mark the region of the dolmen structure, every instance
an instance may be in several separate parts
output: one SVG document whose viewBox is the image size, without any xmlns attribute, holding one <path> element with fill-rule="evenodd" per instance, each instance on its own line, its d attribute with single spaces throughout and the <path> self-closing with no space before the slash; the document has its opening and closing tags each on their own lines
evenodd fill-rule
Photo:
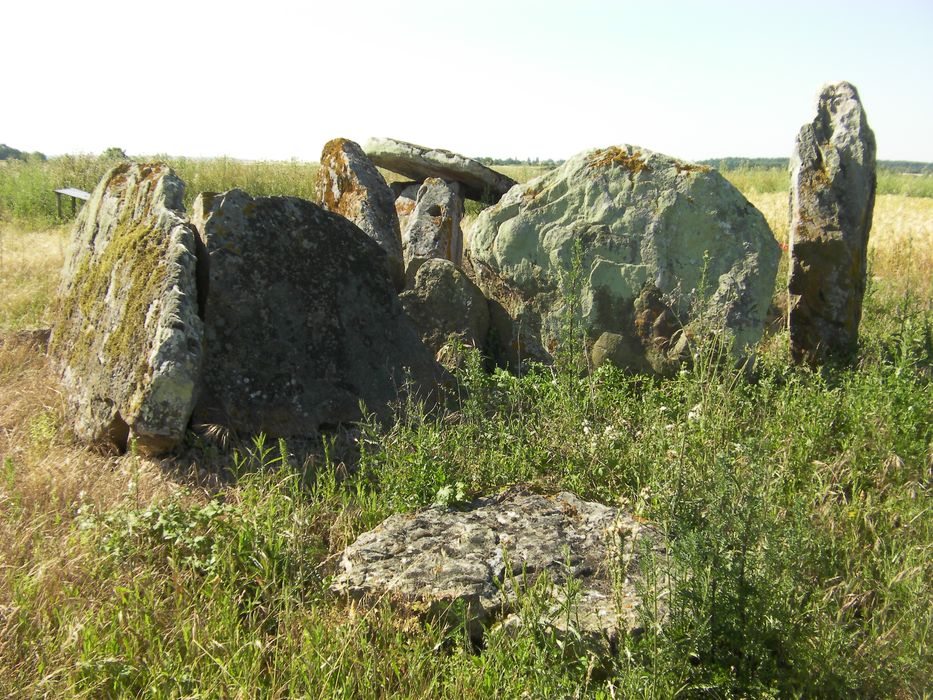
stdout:
<svg viewBox="0 0 933 700">
<path fill-rule="evenodd" d="M 72 409 L 75 435 L 91 444 L 158 454 L 174 450 L 192 426 L 221 426 L 242 435 L 302 436 L 359 419 L 362 409 L 387 418 L 405 395 L 435 403 L 454 380 L 438 360 L 450 360 L 452 339 L 481 349 L 489 362 L 520 371 L 525 362 L 553 362 L 571 327 L 592 368 L 608 362 L 629 371 L 668 375 L 690 360 L 697 346 L 713 337 L 742 359 L 762 336 L 781 252 L 763 216 L 717 171 L 628 144 L 589 150 L 523 185 L 462 155 L 390 139 L 374 139 L 364 146 L 336 138 L 324 145 L 315 203 L 292 197 L 254 197 L 240 190 L 200 194 L 186 213 L 183 182 L 163 163 L 120 163 L 104 176 L 75 223 L 55 307 L 49 348 Z M 801 129 L 792 162 L 789 333 L 793 359 L 813 363 L 851 350 L 857 339 L 875 188 L 875 142 L 854 86 L 837 82 L 822 89 L 814 121 Z M 481 199 L 486 206 L 464 231 L 465 199 Z M 389 185 L 382 173 L 387 169 L 406 179 Z"/>
<path fill-rule="evenodd" d="M 191 422 L 220 425 L 247 435 L 260 432 L 282 437 L 311 435 L 321 427 L 360 419 L 360 404 L 377 413 L 390 414 L 391 404 L 407 391 L 429 400 L 449 378 L 420 339 L 398 300 L 387 254 L 376 241 L 344 217 L 294 197 L 252 197 L 240 190 L 198 196 L 190 220 L 183 211 L 183 182 L 164 164 L 122 163 L 101 180 L 75 226 L 56 306 L 50 351 L 59 368 L 78 437 L 96 446 L 126 449 L 130 441 L 143 454 L 163 454 L 179 444 Z"/>
</svg>

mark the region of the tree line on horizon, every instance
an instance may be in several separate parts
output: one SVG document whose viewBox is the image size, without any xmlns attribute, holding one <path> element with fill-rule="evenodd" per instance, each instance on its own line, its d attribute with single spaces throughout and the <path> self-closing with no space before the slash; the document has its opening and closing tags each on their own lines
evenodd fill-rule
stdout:
<svg viewBox="0 0 933 700">
<path fill-rule="evenodd" d="M 763 169 L 787 169 L 789 165 L 789 158 L 724 157 L 700 160 L 696 162 L 722 170 Z M 486 166 L 531 166 L 553 168 L 563 164 L 566 159 L 517 158 L 513 157 L 501 158 L 482 156 L 474 159 Z M 878 168 L 894 172 L 921 175 L 933 175 L 933 163 L 899 160 L 877 160 Z M 34 160 L 45 161 L 48 157 L 41 152 L 24 152 L 0 142 L 0 160 L 18 160 L 23 161 Z M 101 157 L 113 159 L 124 159 L 128 157 L 122 148 L 111 147 L 102 152 Z"/>
</svg>

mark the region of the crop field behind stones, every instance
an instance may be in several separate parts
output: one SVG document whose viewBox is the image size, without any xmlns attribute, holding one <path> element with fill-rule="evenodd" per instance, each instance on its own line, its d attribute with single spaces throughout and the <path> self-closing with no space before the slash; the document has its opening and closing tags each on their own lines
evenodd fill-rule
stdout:
<svg viewBox="0 0 933 700">
<path fill-rule="evenodd" d="M 701 350 L 693 366 L 670 381 L 631 376 L 606 368 L 582 378 L 572 356 L 519 377 L 483 371 L 478 356 L 468 361 L 458 377 L 469 394 L 456 413 L 438 416 L 410 409 L 387 430 L 365 423 L 356 443 L 328 440 L 315 458 L 299 463 L 285 444 L 255 439 L 226 453 L 192 440 L 176 461 L 96 454 L 75 445 L 53 374 L 40 351 L 11 332 L 44 325 L 62 264 L 69 222 L 58 223 L 51 190 L 64 184 L 90 190 L 110 164 L 92 157 L 63 157 L 44 162 L 0 165 L 0 558 L 0 697 L 773 697 L 926 697 L 933 677 L 933 500 L 933 177 L 880 172 L 870 246 L 870 277 L 856 362 L 812 371 L 787 364 L 787 333 L 776 327 L 760 345 L 753 377 L 717 365 L 713 347 Z M 461 629 L 399 614 L 385 602 L 370 611 L 349 609 L 326 592 L 338 552 L 388 515 L 428 505 L 448 486 L 476 495 L 523 481 L 546 493 L 567 488 L 588 499 L 626 506 L 664 531 L 673 560 L 675 585 L 668 618 L 662 626 L 648 603 L 641 637 L 626 639 L 610 661 L 566 652 L 564 642 L 536 623 L 543 601 L 533 588 L 513 604 L 527 624 L 520 635 L 492 632 L 477 650 Z M 253 194 L 294 194 L 313 199 L 315 164 L 169 159 L 193 196 L 238 186 Z M 787 240 L 787 174 L 763 169 L 723 173 L 763 212 L 780 243 Z M 530 165 L 500 168 L 520 181 L 542 172 Z M 774 294 L 779 302 L 785 281 L 782 267 Z M 342 462 L 356 452 L 357 470 Z"/>
</svg>

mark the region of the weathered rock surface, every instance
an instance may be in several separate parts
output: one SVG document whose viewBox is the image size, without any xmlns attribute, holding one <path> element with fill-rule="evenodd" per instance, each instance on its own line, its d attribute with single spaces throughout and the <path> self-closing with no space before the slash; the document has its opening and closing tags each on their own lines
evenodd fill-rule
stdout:
<svg viewBox="0 0 933 700">
<path fill-rule="evenodd" d="M 566 583 L 571 578 L 581 585 L 571 602 L 570 624 L 587 640 L 610 648 L 619 635 L 640 629 L 642 599 L 639 593 L 651 578 L 663 611 L 667 593 L 663 580 L 643 576 L 650 559 L 667 557 L 660 534 L 618 509 L 582 500 L 567 491 L 551 497 L 536 494 L 519 485 L 492 497 L 480 498 L 462 507 L 434 506 L 414 513 L 392 516 L 371 531 L 363 534 L 344 551 L 332 591 L 356 600 L 371 601 L 385 599 L 405 609 L 458 620 L 458 605 L 467 612 L 467 626 L 474 639 L 482 636 L 484 628 L 513 612 L 517 596 L 546 577 L 551 601 L 539 622 L 567 632 Z"/>
<path fill-rule="evenodd" d="M 407 228 L 411 216 L 415 208 L 418 192 L 422 183 L 393 183 L 392 190 L 396 197 L 395 202 L 395 208 L 401 231 L 404 232 Z"/>
<path fill-rule="evenodd" d="M 383 414 L 398 396 L 410 370 L 411 392 L 427 397 L 445 377 L 405 316 L 385 269 L 385 254 L 378 244 L 345 218 L 296 197 L 252 197 L 237 189 L 218 195 L 200 194 L 193 207 L 192 219 L 202 234 L 210 259 L 210 283 L 205 327 L 206 349 L 203 393 L 194 414 L 195 423 L 224 425 L 247 435 L 261 431 L 274 436 L 311 435 L 321 426 L 359 419 L 359 401 L 364 401 L 368 409 Z"/>
<path fill-rule="evenodd" d="M 76 435 L 91 444 L 125 449 L 130 439 L 143 454 L 168 451 L 182 439 L 193 407 L 202 361 L 203 328 L 199 313 L 197 278 L 197 233 L 184 217 L 183 184 L 165 164 L 120 163 L 104 177 L 81 212 L 73 230 L 56 306 L 50 350 L 61 369 L 63 387 L 71 407 Z"/>
<path fill-rule="evenodd" d="M 324 208 L 341 215 L 350 220 L 379 244 L 386 253 L 389 273 L 399 292 L 404 286 L 404 266 L 400 228 L 393 194 L 382 176 L 357 143 L 339 137 L 330 141 L 324 146 L 320 162 L 317 197 Z"/>
<path fill-rule="evenodd" d="M 876 187 L 876 143 L 855 87 L 845 82 L 825 85 L 818 97 L 815 120 L 800 129 L 791 162 L 789 305 L 789 328 L 792 358 L 799 362 L 819 363 L 831 355 L 844 355 L 855 349 L 866 281 L 868 239 L 871 226 Z"/>
<path fill-rule="evenodd" d="M 462 184 L 466 198 L 484 201 L 495 201 L 516 184 L 511 178 L 490 169 L 473 159 L 442 149 L 434 149 L 388 138 L 375 138 L 369 140 L 364 147 L 364 151 L 376 165 L 419 181 L 428 178 L 437 178 Z"/>
<path fill-rule="evenodd" d="M 593 363 L 608 361 L 626 369 L 670 374 L 689 351 L 690 340 L 717 327 L 730 337 L 736 354 L 759 341 L 772 294 L 780 250 L 762 214 L 716 171 L 631 146 L 586 151 L 545 175 L 512 189 L 499 203 L 482 211 L 471 227 L 469 254 L 475 281 L 487 297 L 507 314 L 508 325 L 496 329 L 506 342 L 501 350 L 511 364 L 527 358 L 550 362 L 563 337 L 566 321 L 573 316 L 594 348 Z"/>
<path fill-rule="evenodd" d="M 453 334 L 458 336 L 460 341 L 467 345 L 483 348 L 489 328 L 489 314 L 487 301 L 482 293 L 470 279 L 449 260 L 432 259 L 425 262 L 418 268 L 412 289 L 401 294 L 399 298 L 406 313 L 413 323 L 425 345 L 437 355 Z"/>
<path fill-rule="evenodd" d="M 455 183 L 448 183 L 436 178 L 429 178 L 419 187 L 415 205 L 402 236 L 402 241 L 406 266 L 406 278 L 410 285 L 418 268 L 425 260 L 437 258 L 448 260 L 459 266 L 463 253 L 463 238 L 460 225 L 464 210 L 460 187 Z"/>
</svg>

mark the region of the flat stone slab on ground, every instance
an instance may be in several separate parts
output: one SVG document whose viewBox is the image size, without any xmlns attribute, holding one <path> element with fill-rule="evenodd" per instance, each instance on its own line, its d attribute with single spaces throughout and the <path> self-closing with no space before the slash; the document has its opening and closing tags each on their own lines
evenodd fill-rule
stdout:
<svg viewBox="0 0 933 700">
<path fill-rule="evenodd" d="M 460 609 L 466 610 L 468 631 L 475 638 L 481 637 L 485 628 L 516 611 L 516 598 L 546 573 L 551 601 L 540 621 L 564 633 L 568 623 L 591 644 L 610 649 L 620 634 L 634 632 L 640 628 L 644 569 L 652 564 L 651 559 L 666 560 L 660 533 L 619 509 L 585 501 L 566 491 L 553 496 L 535 494 L 526 486 L 514 486 L 497 495 L 477 499 L 462 507 L 433 506 L 417 512 L 392 516 L 374 529 L 362 535 L 344 551 L 332 590 L 349 598 L 371 602 L 385 599 L 405 609 L 442 617 Z M 565 592 L 575 587 L 566 585 L 571 578 L 580 586 L 571 601 L 569 618 Z M 654 588 L 664 606 L 666 587 Z"/>
</svg>

